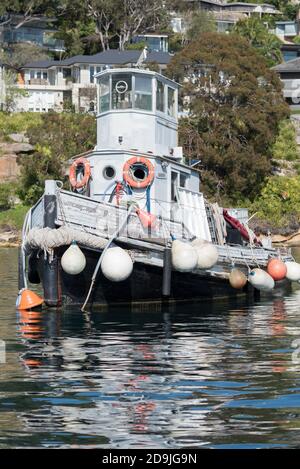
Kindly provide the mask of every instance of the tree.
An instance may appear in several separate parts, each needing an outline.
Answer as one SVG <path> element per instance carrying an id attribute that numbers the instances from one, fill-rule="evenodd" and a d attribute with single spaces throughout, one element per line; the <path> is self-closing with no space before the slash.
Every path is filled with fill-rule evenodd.
<path id="1" fill-rule="evenodd" d="M 299 158 L 299 154 L 298 147 L 296 139 L 296 133 L 295 128 L 290 120 L 285 120 L 280 123 L 279 128 L 279 133 L 274 143 L 272 150 L 272 154 L 275 159 L 286 160 L 292 161 Z"/>
<path id="2" fill-rule="evenodd" d="M 0 9 L 0 24 L 5 24 L 10 23 L 12 19 L 12 15 L 16 14 L 20 15 L 18 21 L 15 27 L 17 29 L 25 24 L 38 20 L 42 17 L 49 15 L 50 16 L 56 15 L 60 14 L 64 12 L 64 0 L 1 0 Z"/>
<path id="3" fill-rule="evenodd" d="M 33 154 L 21 156 L 18 161 L 21 166 L 21 174 L 18 192 L 19 197 L 27 204 L 34 204 L 43 193 L 45 180 L 50 178 L 64 180 L 64 165 L 69 158 L 77 154 L 93 148 L 95 144 L 96 136 L 96 127 L 94 117 L 86 114 L 64 113 L 58 114 L 53 112 L 41 115 L 41 123 L 36 123 L 26 131 L 31 144 L 35 145 L 35 150 Z"/>
<path id="4" fill-rule="evenodd" d="M 188 25 L 186 35 L 187 40 L 196 40 L 200 34 L 207 32 L 213 32 L 217 30 L 216 23 L 214 16 L 204 10 L 197 10 L 199 11 L 194 11 L 187 13 L 185 17 L 185 21 Z"/>
<path id="5" fill-rule="evenodd" d="M 8 69 L 3 71 L 3 75 L 2 78 L 4 85 L 2 88 L 2 96 L 0 96 L 0 102 L 1 100 L 3 110 L 7 112 L 12 112 L 15 110 L 18 99 L 22 97 L 27 96 L 27 91 L 18 87 L 17 84 L 17 77 L 14 71 Z"/>
<path id="6" fill-rule="evenodd" d="M 260 54 L 267 60 L 269 66 L 273 66 L 283 61 L 280 47 L 282 44 L 280 40 L 273 34 L 269 33 L 263 21 L 255 16 L 253 16 L 246 19 L 238 21 L 233 29 L 233 33 L 241 36 L 248 40 L 249 44 L 257 49 Z"/>
<path id="7" fill-rule="evenodd" d="M 254 198 L 271 169 L 271 147 L 277 135 L 279 123 L 290 114 L 282 96 L 280 81 L 276 73 L 269 69 L 266 62 L 248 42 L 236 35 L 231 34 L 205 33 L 173 58 L 168 68 L 168 74 L 183 85 L 183 93 L 185 97 L 186 117 L 180 121 L 180 140 L 189 158 L 201 161 L 203 171 L 202 183 L 207 195 L 214 196 L 219 193 L 233 201 L 245 197 Z"/>
<path id="8" fill-rule="evenodd" d="M 77 25 L 82 29 L 81 25 L 88 24 L 93 24 L 94 30 L 94 34 L 93 41 L 96 37 L 103 50 L 107 50 L 113 45 L 117 45 L 122 51 L 130 41 L 134 35 L 141 34 L 159 29 L 161 31 L 169 25 L 169 15 L 167 6 L 171 0 L 149 0 L 146 2 L 142 0 L 87 0 L 83 2 L 80 0 L 65 0 L 66 6 L 66 16 L 60 18 L 60 22 L 64 24 L 65 31 L 74 29 L 74 21 L 77 21 Z M 87 34 L 91 37 L 91 33 Z"/>
<path id="9" fill-rule="evenodd" d="M 11 69 L 17 71 L 21 69 L 26 63 L 39 60 L 49 60 L 49 57 L 45 50 L 34 44 L 20 43 L 8 46 L 4 46 L 1 52 L 0 49 L 0 60 L 7 66 Z"/>

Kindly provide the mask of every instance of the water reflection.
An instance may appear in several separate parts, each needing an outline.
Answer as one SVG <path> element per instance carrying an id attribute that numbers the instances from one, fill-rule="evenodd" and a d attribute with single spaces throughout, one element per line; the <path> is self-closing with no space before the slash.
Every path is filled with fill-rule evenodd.
<path id="1" fill-rule="evenodd" d="M 148 447 L 170 448 L 185 447 L 299 447 L 299 417 L 300 393 L 299 378 L 300 364 L 292 361 L 292 341 L 300 337 L 299 313 L 300 291 L 296 290 L 285 297 L 256 302 L 241 300 L 233 302 L 179 306 L 172 313 L 123 311 L 83 314 L 79 311 L 67 311 L 19 312 L 16 317 L 6 301 L 0 308 L 1 330 L 6 332 L 8 362 L 0 367 L 0 446 L 89 447 L 113 448 Z M 12 269 L 1 283 L 0 292 L 15 280 L 15 273 Z"/>

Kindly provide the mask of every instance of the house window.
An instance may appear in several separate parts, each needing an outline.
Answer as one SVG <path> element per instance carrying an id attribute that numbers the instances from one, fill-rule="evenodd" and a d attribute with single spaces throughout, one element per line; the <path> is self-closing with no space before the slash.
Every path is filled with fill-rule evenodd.
<path id="1" fill-rule="evenodd" d="M 136 75 L 135 78 L 135 102 L 134 107 L 140 109 L 142 109 L 150 111 L 152 110 L 152 79 L 148 77 L 145 77 Z"/>
<path id="2" fill-rule="evenodd" d="M 63 78 L 66 79 L 67 77 L 71 77 L 71 69 L 69 68 L 63 68 Z"/>
<path id="3" fill-rule="evenodd" d="M 90 82 L 91 84 L 94 83 L 94 76 L 95 70 L 94 66 L 90 66 Z"/>
<path id="4" fill-rule="evenodd" d="M 164 83 L 159 80 L 157 80 L 156 99 L 156 109 L 159 111 L 164 112 Z"/>
<path id="5" fill-rule="evenodd" d="M 97 78 L 94 77 L 94 75 L 100 73 L 102 71 L 102 67 L 100 66 L 94 67 L 96 66 L 90 66 L 90 83 L 92 84 L 96 83 L 97 79 Z"/>
<path id="6" fill-rule="evenodd" d="M 168 115 L 172 117 L 175 117 L 175 91 L 173 88 L 167 87 L 168 91 Z"/>

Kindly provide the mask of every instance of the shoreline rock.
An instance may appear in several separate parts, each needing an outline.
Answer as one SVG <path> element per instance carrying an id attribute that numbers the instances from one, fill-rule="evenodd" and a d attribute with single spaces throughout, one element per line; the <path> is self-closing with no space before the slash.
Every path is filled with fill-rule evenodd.
<path id="1" fill-rule="evenodd" d="M 17 230 L 11 228 L 7 229 L 4 228 L 0 229 L 0 247 L 16 247 L 20 246 L 21 242 L 21 232 Z"/>
<path id="2" fill-rule="evenodd" d="M 300 230 L 296 231 L 298 232 L 293 233 L 289 236 L 277 235 L 272 236 L 272 243 L 276 244 L 277 245 L 281 245 L 289 247 L 300 247 Z"/>

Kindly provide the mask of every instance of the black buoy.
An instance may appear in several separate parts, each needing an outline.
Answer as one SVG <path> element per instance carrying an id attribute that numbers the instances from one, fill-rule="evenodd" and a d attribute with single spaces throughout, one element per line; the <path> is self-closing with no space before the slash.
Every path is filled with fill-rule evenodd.
<path id="1" fill-rule="evenodd" d="M 162 292 L 162 296 L 165 297 L 169 297 L 171 293 L 171 286 L 172 264 L 172 255 L 171 246 L 167 245 L 164 251 L 163 266 L 163 271 Z"/>
<path id="2" fill-rule="evenodd" d="M 59 306 L 61 303 L 61 297 L 59 285 L 59 263 L 55 253 L 53 259 L 50 263 L 49 257 L 44 259 L 43 268 L 43 281 L 44 297 L 45 303 L 49 306 Z M 57 208 L 56 185 L 55 181 L 46 180 L 45 183 L 44 206 L 44 226 L 52 229 L 56 229 Z"/>

